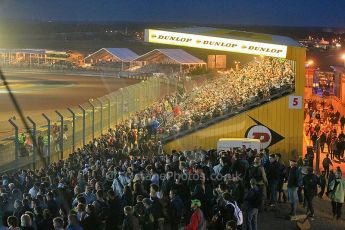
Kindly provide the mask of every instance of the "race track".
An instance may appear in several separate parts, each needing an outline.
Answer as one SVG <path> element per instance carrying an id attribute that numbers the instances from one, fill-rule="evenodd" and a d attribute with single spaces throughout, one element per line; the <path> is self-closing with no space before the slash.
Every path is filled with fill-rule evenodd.
<path id="1" fill-rule="evenodd" d="M 130 79 L 120 79 L 112 77 L 86 76 L 72 75 L 29 73 L 5 73 L 8 82 L 25 116 L 30 116 L 39 124 L 45 123 L 41 114 L 44 112 L 54 120 L 57 120 L 57 116 L 54 111 L 58 110 L 65 113 L 67 107 L 75 107 L 79 104 L 85 103 L 90 99 L 100 97 L 132 84 L 139 82 L 138 80 Z M 14 132 L 12 127 L 7 120 L 12 116 L 16 116 L 18 125 L 22 127 L 22 125 L 19 121 L 19 117 L 2 82 L 0 84 L 0 139 L 13 134 Z"/>

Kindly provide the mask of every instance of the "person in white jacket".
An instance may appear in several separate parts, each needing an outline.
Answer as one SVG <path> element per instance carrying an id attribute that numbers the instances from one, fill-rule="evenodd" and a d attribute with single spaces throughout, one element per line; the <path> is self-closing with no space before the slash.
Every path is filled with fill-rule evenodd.
<path id="1" fill-rule="evenodd" d="M 124 171 L 120 171 L 118 177 L 116 177 L 113 181 L 112 188 L 116 194 L 116 195 L 121 196 L 123 193 L 124 187 L 130 183 L 130 178 L 126 176 L 125 172 Z"/>

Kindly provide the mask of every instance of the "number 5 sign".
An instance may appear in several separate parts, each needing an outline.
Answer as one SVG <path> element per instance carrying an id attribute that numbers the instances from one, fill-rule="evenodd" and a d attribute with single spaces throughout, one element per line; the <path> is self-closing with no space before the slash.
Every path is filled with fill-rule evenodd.
<path id="1" fill-rule="evenodd" d="M 302 107 L 302 96 L 289 96 L 289 109 L 301 109 Z"/>

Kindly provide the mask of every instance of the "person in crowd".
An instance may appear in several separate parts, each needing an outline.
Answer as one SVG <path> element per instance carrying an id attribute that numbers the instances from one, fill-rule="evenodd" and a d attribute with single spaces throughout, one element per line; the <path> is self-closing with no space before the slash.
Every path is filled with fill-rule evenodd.
<path id="1" fill-rule="evenodd" d="M 68 225 L 66 229 L 67 230 L 84 230 L 82 226 L 80 224 L 78 220 L 76 215 L 72 213 L 68 215 Z"/>
<path id="2" fill-rule="evenodd" d="M 310 167 L 309 166 L 306 170 L 306 174 L 303 178 L 303 184 L 304 194 L 305 204 L 307 208 L 307 215 L 310 217 L 314 217 L 314 212 L 313 199 L 317 193 L 317 188 L 318 180 L 317 176 L 313 173 L 313 169 Z"/>
<path id="3" fill-rule="evenodd" d="M 271 154 L 269 157 L 269 164 L 268 164 L 266 169 L 268 182 L 269 188 L 270 197 L 269 201 L 271 206 L 275 206 L 277 202 L 277 188 L 279 181 L 279 177 L 280 173 L 279 164 L 276 160 L 276 158 L 275 154 Z"/>
<path id="4" fill-rule="evenodd" d="M 286 167 L 282 159 L 281 160 L 281 155 L 282 154 L 278 153 L 276 155 L 276 161 L 278 162 L 279 166 L 278 186 L 277 187 L 278 197 L 278 201 L 279 203 L 283 202 L 285 203 L 287 199 L 286 195 L 283 189 L 283 186 L 286 179 Z"/>
<path id="5" fill-rule="evenodd" d="M 112 187 L 116 194 L 116 195 L 121 196 L 123 195 L 123 191 L 126 185 L 129 184 L 129 178 L 128 178 L 123 170 L 120 170 L 118 176 L 113 181 Z"/>
<path id="6" fill-rule="evenodd" d="M 331 160 L 332 159 L 330 159 L 328 154 L 325 155 L 327 156 L 323 159 L 322 163 L 324 170 L 326 173 L 326 177 L 330 176 L 329 175 L 329 172 L 330 166 L 333 166 L 333 164 Z"/>
<path id="7" fill-rule="evenodd" d="M 190 223 L 185 227 L 185 230 L 197 230 L 195 229 L 202 230 L 206 230 L 206 220 L 202 211 L 200 208 L 201 206 L 201 204 L 200 200 L 195 199 L 191 201 L 191 208 L 193 209 L 193 213 L 191 217 Z"/>
<path id="8" fill-rule="evenodd" d="M 175 189 L 171 189 L 169 193 L 170 200 L 169 211 L 169 215 L 171 226 L 171 230 L 178 230 L 179 225 L 181 222 L 182 217 L 184 212 L 184 206 L 183 202 L 177 193 L 177 190 Z"/>
<path id="9" fill-rule="evenodd" d="M 102 227 L 101 222 L 97 215 L 96 215 L 94 206 L 92 204 L 88 204 L 86 207 L 86 216 L 80 221 L 82 226 L 84 230 L 102 230 Z"/>
<path id="10" fill-rule="evenodd" d="M 289 215 L 291 216 L 295 216 L 296 214 L 297 207 L 298 201 L 297 188 L 299 187 L 298 183 L 299 179 L 297 164 L 296 160 L 292 159 L 290 161 L 290 166 L 288 169 L 287 185 L 288 191 L 288 200 L 291 206 Z"/>
<path id="11" fill-rule="evenodd" d="M 19 226 L 18 227 L 19 223 L 17 222 L 19 222 L 16 216 L 9 216 L 7 219 L 7 225 L 9 226 L 9 230 L 21 230 Z"/>
<path id="12" fill-rule="evenodd" d="M 267 196 L 267 189 L 268 183 L 264 167 L 262 166 L 260 157 L 256 156 L 258 157 L 255 157 L 253 164 L 247 171 L 245 180 L 247 184 L 247 188 L 250 188 L 250 184 L 248 182 L 253 178 L 255 179 L 258 187 L 263 195 L 263 199 L 260 201 L 262 202 L 260 206 L 259 210 L 262 211 L 264 210 Z"/>
<path id="13" fill-rule="evenodd" d="M 41 219 L 38 223 L 38 230 L 53 229 L 53 219 L 49 210 L 48 209 L 44 209 L 43 211 L 43 215 L 41 216 L 43 216 L 42 221 Z"/>
<path id="14" fill-rule="evenodd" d="M 245 203 L 247 208 L 247 215 L 246 224 L 247 230 L 256 230 L 258 229 L 257 224 L 258 210 L 260 206 L 263 195 L 260 190 L 257 186 L 257 182 L 253 177 L 250 181 L 250 189 L 246 194 L 244 198 Z"/>
<path id="15" fill-rule="evenodd" d="M 30 216 L 27 214 L 23 214 L 21 217 L 21 230 L 35 230 L 33 226 L 32 220 Z"/>
<path id="16" fill-rule="evenodd" d="M 339 171 L 335 173 L 335 179 L 330 182 L 329 187 L 329 191 L 328 193 L 331 200 L 333 217 L 337 219 L 338 220 L 341 218 L 342 210 L 341 211 L 344 202 L 345 192 L 345 179 L 344 181 L 341 177 L 341 173 Z"/>
<path id="17" fill-rule="evenodd" d="M 108 193 L 108 206 L 110 211 L 108 216 L 106 220 L 106 228 L 104 229 L 109 230 L 114 229 L 114 226 L 119 226 L 122 222 L 123 216 L 122 212 L 123 208 L 123 203 L 120 198 L 121 197 L 116 196 L 114 191 L 112 190 L 108 190 L 107 195 Z"/>
<path id="18" fill-rule="evenodd" d="M 150 187 L 150 199 L 152 202 L 151 206 L 152 210 L 152 212 L 154 219 L 155 223 L 155 227 L 158 227 L 158 224 L 159 218 L 163 217 L 163 208 L 159 198 L 158 197 L 158 190 L 159 190 L 157 185 L 155 184 L 151 184 Z"/>
<path id="19" fill-rule="evenodd" d="M 53 222 L 54 230 L 64 230 L 64 222 L 62 218 L 60 217 L 55 217 L 53 220 Z"/>
<path id="20" fill-rule="evenodd" d="M 142 226 L 144 230 L 154 230 L 155 228 L 155 219 L 153 214 L 152 201 L 148 198 L 144 198 L 143 200 L 143 204 L 145 208 L 144 218 L 144 222 Z"/>
<path id="21" fill-rule="evenodd" d="M 320 192 L 318 194 L 319 198 L 322 198 L 325 192 L 326 184 L 326 172 L 324 171 L 322 171 L 320 176 L 318 178 L 318 184 L 320 187 Z"/>
<path id="22" fill-rule="evenodd" d="M 122 228 L 122 230 L 135 230 L 140 229 L 139 222 L 138 218 L 137 217 L 133 215 L 133 208 L 130 206 L 126 206 L 125 208 L 124 206 L 124 211 L 125 217 L 123 221 Z"/>

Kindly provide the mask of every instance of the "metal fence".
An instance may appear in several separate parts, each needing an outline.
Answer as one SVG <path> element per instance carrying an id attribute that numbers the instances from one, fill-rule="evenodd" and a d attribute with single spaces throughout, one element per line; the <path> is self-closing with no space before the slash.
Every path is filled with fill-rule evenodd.
<path id="1" fill-rule="evenodd" d="M 50 163 L 67 158 L 69 154 L 96 138 L 105 133 L 113 126 L 122 122 L 132 114 L 145 108 L 161 98 L 176 91 L 184 83 L 172 78 L 162 78 L 152 77 L 137 84 L 126 87 L 105 96 L 95 99 L 91 99 L 86 103 L 61 111 L 55 111 L 56 115 L 53 119 L 42 113 L 46 124 L 37 124 L 28 117 L 28 121 L 30 125 L 30 131 L 36 140 L 37 146 L 35 146 L 27 133 L 25 139 L 22 136 L 23 131 L 18 129 L 15 121 L 9 120 L 13 126 L 14 130 L 14 135 L 6 141 L 0 142 L 0 172 L 7 171 L 17 168 L 37 168 Z"/>

